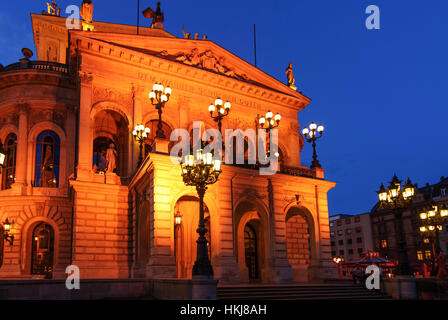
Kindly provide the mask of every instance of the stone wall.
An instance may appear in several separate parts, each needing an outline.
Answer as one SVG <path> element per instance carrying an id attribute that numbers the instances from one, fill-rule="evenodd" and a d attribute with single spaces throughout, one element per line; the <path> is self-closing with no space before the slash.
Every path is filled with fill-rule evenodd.
<path id="1" fill-rule="evenodd" d="M 74 202 L 74 241 L 73 264 L 80 268 L 81 278 L 122 278 L 129 277 L 132 251 L 130 233 L 130 224 L 128 210 L 128 188 L 123 186 L 87 182 L 71 181 L 75 191 Z"/>

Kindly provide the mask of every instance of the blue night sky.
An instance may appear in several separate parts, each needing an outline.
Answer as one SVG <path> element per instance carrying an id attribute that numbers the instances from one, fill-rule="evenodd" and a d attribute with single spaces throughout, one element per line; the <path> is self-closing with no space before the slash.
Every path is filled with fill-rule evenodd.
<path id="1" fill-rule="evenodd" d="M 313 121 L 324 124 L 327 130 L 317 146 L 319 159 L 326 170 L 326 178 L 339 184 L 329 192 L 330 215 L 340 213 L 353 214 L 369 211 L 377 200 L 376 192 L 381 182 L 388 182 L 395 171 L 401 179 L 409 177 L 421 186 L 427 182 L 436 183 L 442 175 L 447 176 L 447 124 L 448 26 L 447 22 L 448 0 L 393 0 L 335 0 L 235 1 L 180 1 L 162 0 L 162 10 L 165 14 L 165 29 L 171 33 L 182 38 L 181 26 L 185 25 L 187 32 L 205 34 L 213 41 L 249 62 L 253 63 L 253 24 L 257 24 L 257 62 L 259 68 L 283 82 L 286 76 L 284 72 L 289 62 L 293 62 L 296 86 L 313 101 L 299 116 L 299 124 L 306 125 Z M 0 63 L 6 65 L 17 61 L 21 56 L 20 49 L 27 46 L 35 52 L 29 13 L 39 13 L 46 7 L 45 0 L 23 0 L 3 3 L 0 9 Z M 136 0 L 94 0 L 94 20 L 128 24 L 136 24 Z M 381 15 L 381 30 L 367 30 L 365 26 L 365 9 L 370 4 L 378 5 Z M 302 153 L 302 164 L 310 165 L 312 149 L 310 144 L 306 144 Z M 71 4 L 80 4 L 82 0 L 65 0 L 57 2 L 63 8 Z M 156 1 L 141 0 L 141 11 L 148 6 L 155 8 Z M 141 22 L 148 26 L 148 21 L 142 17 Z"/>

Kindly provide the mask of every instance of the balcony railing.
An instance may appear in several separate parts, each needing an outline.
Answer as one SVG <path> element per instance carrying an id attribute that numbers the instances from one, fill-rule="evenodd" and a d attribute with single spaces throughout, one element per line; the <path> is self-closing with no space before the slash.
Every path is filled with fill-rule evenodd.
<path id="1" fill-rule="evenodd" d="M 316 178 L 316 176 L 315 171 L 306 167 L 292 167 L 280 166 L 280 170 L 278 170 L 278 173 L 285 174 L 293 176 Z M 260 169 L 261 165 L 259 164 L 231 164 L 234 166 L 242 168 L 256 170 Z"/>
<path id="2" fill-rule="evenodd" d="M 67 74 L 68 72 L 68 68 L 66 64 L 56 63 L 58 62 L 38 61 L 29 61 L 27 62 L 22 62 L 14 63 L 2 68 L 0 68 L 0 72 L 4 72 L 13 70 L 30 69 L 50 71 Z"/>

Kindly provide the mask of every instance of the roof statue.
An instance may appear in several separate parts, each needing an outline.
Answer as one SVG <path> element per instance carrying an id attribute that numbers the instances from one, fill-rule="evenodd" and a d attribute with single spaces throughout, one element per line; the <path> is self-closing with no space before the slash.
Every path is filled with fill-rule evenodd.
<path id="1" fill-rule="evenodd" d="M 295 80 L 292 69 L 292 62 L 291 62 L 285 72 L 287 76 L 287 85 L 294 90 L 295 90 L 298 88 L 294 85 L 295 81 Z"/>
<path id="2" fill-rule="evenodd" d="M 60 16 L 60 14 L 61 8 L 58 8 L 58 4 L 54 1 L 50 2 L 52 3 L 47 2 L 47 11 L 42 11 L 42 14 L 58 16 Z"/>
<path id="3" fill-rule="evenodd" d="M 93 4 L 91 0 L 83 0 L 82 7 L 80 11 L 80 13 L 83 19 L 82 24 L 82 30 L 85 31 L 93 31 L 94 27 L 92 23 L 93 15 Z"/>
<path id="4" fill-rule="evenodd" d="M 163 21 L 164 23 L 164 15 L 160 8 L 160 2 L 157 2 L 157 7 L 156 11 L 148 7 L 148 8 L 143 11 L 143 14 L 145 18 L 150 19 L 152 18 L 153 20 L 151 24 L 151 28 L 164 30 Z"/>
<path id="5" fill-rule="evenodd" d="M 184 36 L 185 39 L 190 39 L 191 37 L 191 33 L 186 33 L 185 30 L 184 26 L 182 26 L 182 32 Z"/>

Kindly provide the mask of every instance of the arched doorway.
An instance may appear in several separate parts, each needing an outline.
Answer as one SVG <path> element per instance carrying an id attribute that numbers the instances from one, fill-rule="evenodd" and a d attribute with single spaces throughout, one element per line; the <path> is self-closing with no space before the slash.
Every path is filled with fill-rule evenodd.
<path id="1" fill-rule="evenodd" d="M 198 238 L 197 230 L 199 221 L 199 199 L 194 196 L 182 196 L 176 203 L 174 210 L 173 216 L 180 213 L 182 217 L 179 225 L 174 224 L 174 251 L 178 274 L 178 278 L 191 278 L 193 266 L 196 260 L 197 250 L 196 242 Z M 205 236 L 207 240 L 209 259 L 212 260 L 213 250 L 212 238 L 211 221 L 210 213 L 208 207 L 204 204 L 204 221 L 207 232 Z"/>
<path id="2" fill-rule="evenodd" d="M 258 260 L 257 243 L 257 239 L 256 234 L 253 228 L 247 223 L 244 230 L 244 236 L 245 258 L 245 262 L 248 269 L 248 274 L 250 282 L 259 278 L 258 273 Z"/>
<path id="3" fill-rule="evenodd" d="M 31 269 L 31 275 L 43 275 L 47 278 L 51 278 L 53 273 L 54 253 L 54 230 L 49 224 L 42 222 L 37 225 L 34 229 L 32 235 L 32 246 Z"/>
<path id="4" fill-rule="evenodd" d="M 270 253 L 269 241 L 270 235 L 268 217 L 265 209 L 261 206 L 255 203 L 248 201 L 243 201 L 236 206 L 234 218 L 235 232 L 235 249 L 240 272 L 240 276 L 241 282 L 251 282 L 255 281 L 262 282 L 269 282 L 271 269 L 269 261 Z"/>
<path id="5" fill-rule="evenodd" d="M 312 215 L 306 208 L 299 206 L 301 207 L 293 207 L 288 210 L 285 218 L 286 226 L 286 241 L 287 257 L 292 269 L 295 282 L 308 282 L 311 280 L 310 267 L 312 265 L 315 254 L 315 248 L 314 225 Z"/>

